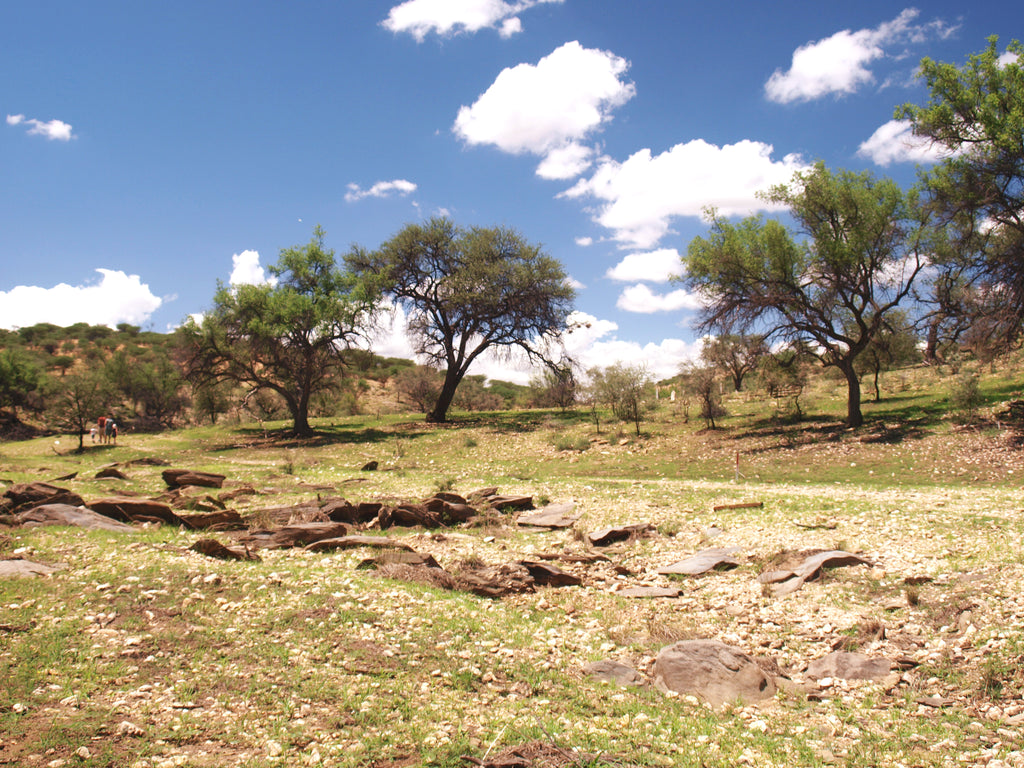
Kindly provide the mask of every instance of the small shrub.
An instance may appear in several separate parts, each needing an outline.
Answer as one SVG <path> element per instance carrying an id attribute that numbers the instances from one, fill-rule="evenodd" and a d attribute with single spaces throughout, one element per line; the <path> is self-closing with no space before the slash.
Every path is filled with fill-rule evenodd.
<path id="1" fill-rule="evenodd" d="M 952 414 L 957 423 L 967 424 L 975 420 L 978 410 L 983 403 L 983 399 L 979 387 L 978 378 L 975 374 L 961 373 L 954 379 L 948 399 Z"/>

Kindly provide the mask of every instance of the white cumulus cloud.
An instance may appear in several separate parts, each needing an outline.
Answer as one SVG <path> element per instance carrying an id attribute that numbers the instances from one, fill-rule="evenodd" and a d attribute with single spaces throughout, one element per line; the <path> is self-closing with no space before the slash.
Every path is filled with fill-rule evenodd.
<path id="1" fill-rule="evenodd" d="M 857 154 L 871 160 L 880 166 L 887 166 L 894 162 L 933 163 L 950 156 L 948 149 L 932 142 L 926 138 L 913 135 L 911 121 L 903 120 L 891 120 L 881 126 L 865 141 L 860 145 Z"/>
<path id="2" fill-rule="evenodd" d="M 920 43 L 932 36 L 946 37 L 952 32 L 952 28 L 940 20 L 922 24 L 913 23 L 920 13 L 917 9 L 909 8 L 901 12 L 895 19 L 882 23 L 878 27 L 853 31 L 844 29 L 827 38 L 800 46 L 793 54 L 790 68 L 786 71 L 776 70 L 766 82 L 765 93 L 769 100 L 781 103 L 812 100 L 830 94 L 849 94 L 874 81 L 875 77 L 869 65 L 886 56 L 886 46 L 909 43 Z"/>
<path id="3" fill-rule="evenodd" d="M 602 160 L 591 178 L 582 180 L 559 196 L 573 198 L 593 197 L 600 202 L 593 221 L 613 231 L 615 239 L 638 248 L 651 248 L 669 232 L 673 217 L 700 217 L 704 208 L 713 207 L 724 215 L 747 214 L 770 207 L 755 194 L 775 184 L 788 183 L 796 172 L 807 167 L 797 155 L 787 155 L 780 161 L 771 159 L 773 146 L 749 140 L 719 147 L 699 139 L 677 145 L 660 155 L 652 155 L 650 149 L 639 150 L 622 163 L 607 158 Z"/>
<path id="4" fill-rule="evenodd" d="M 48 121 L 43 121 L 27 118 L 23 114 L 6 115 L 6 123 L 13 126 L 22 125 L 28 125 L 28 135 L 41 135 L 49 140 L 68 141 L 75 137 L 70 124 L 56 119 Z"/>
<path id="5" fill-rule="evenodd" d="M 505 2 L 501 0 L 408 0 L 391 8 L 387 17 L 382 23 L 384 27 L 395 33 L 409 33 L 420 43 L 431 33 L 447 36 L 463 33 L 474 33 L 487 28 L 496 29 L 502 37 L 510 37 L 522 31 L 522 24 L 517 15 L 541 3 L 560 3 L 564 0 L 520 0 L 516 2 Z"/>
<path id="6" fill-rule="evenodd" d="M 404 197 L 416 191 L 418 185 L 405 179 L 397 179 L 389 181 L 378 181 L 369 188 L 364 190 L 357 183 L 350 183 L 346 186 L 348 190 L 344 199 L 348 202 L 355 202 L 368 197 L 385 198 L 396 194 Z"/>
<path id="7" fill-rule="evenodd" d="M 642 314 L 677 311 L 684 309 L 699 309 L 702 305 L 697 296 L 682 289 L 675 290 L 667 293 L 657 293 L 653 291 L 645 284 L 636 284 L 623 290 L 616 304 L 618 308 L 624 311 Z"/>
<path id="8" fill-rule="evenodd" d="M 525 63 L 503 70 L 488 89 L 471 105 L 460 107 L 453 129 L 458 136 L 471 145 L 491 145 L 511 154 L 533 153 L 544 158 L 537 173 L 550 178 L 571 178 L 589 167 L 593 151 L 580 143 L 610 119 L 613 110 L 629 101 L 636 94 L 634 85 L 622 79 L 629 66 L 627 61 L 607 51 L 584 48 L 577 40 L 564 44 L 534 65 Z"/>
<path id="9" fill-rule="evenodd" d="M 633 282 L 642 281 L 660 283 L 668 282 L 672 277 L 681 277 L 684 271 L 679 252 L 675 249 L 660 249 L 655 251 L 632 253 L 628 255 L 617 264 L 606 272 L 606 276 L 614 280 L 622 282 Z"/>
<path id="10" fill-rule="evenodd" d="M 260 285 L 264 284 L 277 285 L 277 277 L 268 277 L 260 263 L 260 254 L 253 250 L 246 250 L 241 253 L 232 255 L 233 268 L 229 279 L 229 283 L 236 286 L 245 284 Z"/>
<path id="11" fill-rule="evenodd" d="M 128 275 L 121 271 L 99 268 L 100 282 L 93 284 L 74 286 L 64 283 L 48 288 L 36 286 L 17 286 L 6 292 L 0 290 L 0 327 L 9 329 L 29 326 L 44 322 L 64 327 L 81 322 L 112 327 L 120 323 L 143 325 L 163 303 L 137 275 Z"/>
<path id="12" fill-rule="evenodd" d="M 616 335 L 619 326 L 611 321 L 599 319 L 589 314 L 577 311 L 568 318 L 575 329 L 565 337 L 567 352 L 586 370 L 595 367 L 604 368 L 617 362 L 628 366 L 642 366 L 658 380 L 669 378 L 676 375 L 682 363 L 700 357 L 701 341 L 689 342 L 675 338 L 667 338 L 655 343 L 641 344 L 637 342 L 620 340 Z"/>

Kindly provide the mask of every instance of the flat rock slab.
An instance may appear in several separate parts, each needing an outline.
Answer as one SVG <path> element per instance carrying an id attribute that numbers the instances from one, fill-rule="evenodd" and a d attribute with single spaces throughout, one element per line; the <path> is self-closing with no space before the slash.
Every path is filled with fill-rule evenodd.
<path id="1" fill-rule="evenodd" d="M 395 539 L 383 536 L 344 535 L 337 537 L 318 540 L 307 545 L 306 549 L 313 552 L 320 552 L 363 547 L 371 547 L 401 550 L 412 552 L 413 550 L 411 546 Z"/>
<path id="2" fill-rule="evenodd" d="M 580 518 L 582 514 L 574 514 L 575 502 L 566 502 L 546 506 L 538 512 L 521 515 L 515 520 L 518 525 L 555 529 L 571 528 Z"/>
<path id="3" fill-rule="evenodd" d="M 678 642 L 661 650 L 656 659 L 654 667 L 655 682 L 660 688 L 698 697 L 717 707 L 733 702 L 753 703 L 774 697 L 777 689 L 775 681 L 744 651 L 715 640 L 692 640 Z"/>
<path id="4" fill-rule="evenodd" d="M 578 586 L 582 584 L 582 580 L 577 576 L 567 573 L 556 567 L 545 563 L 529 561 L 519 561 L 519 565 L 527 569 L 537 585 L 554 587 L 571 586 Z"/>
<path id="5" fill-rule="evenodd" d="M 239 512 L 229 510 L 200 513 L 178 513 L 178 517 L 182 520 L 191 528 L 197 530 L 213 529 L 218 530 L 241 530 L 247 527 Z"/>
<path id="6" fill-rule="evenodd" d="M 73 506 L 84 506 L 84 500 L 77 494 L 67 489 L 41 482 L 29 483 L 15 484 L 9 487 L 3 494 L 13 513 L 21 512 L 43 504 L 67 504 Z"/>
<path id="7" fill-rule="evenodd" d="M 56 571 L 61 570 L 63 566 L 52 566 L 21 559 L 12 559 L 10 560 L 0 560 L 0 578 L 28 578 L 42 576 L 46 576 Z"/>
<path id="8" fill-rule="evenodd" d="M 419 553 L 414 551 L 408 551 L 394 550 L 396 551 L 385 552 L 375 557 L 364 560 L 356 566 L 357 570 L 376 568 L 389 565 L 399 565 L 440 569 L 440 565 L 432 555 Z"/>
<path id="9" fill-rule="evenodd" d="M 485 597 L 496 598 L 504 595 L 535 591 L 535 581 L 527 568 L 519 564 L 507 564 L 495 566 L 471 564 L 464 564 L 457 572 L 453 573 L 458 589 Z"/>
<path id="10" fill-rule="evenodd" d="M 757 579 L 762 583 L 771 584 L 774 596 L 782 596 L 797 591 L 807 581 L 817 578 L 823 568 L 863 565 L 873 566 L 872 562 L 860 556 L 841 550 L 818 551 L 796 556 L 798 561 L 795 565 L 780 568 L 762 573 Z"/>
<path id="11" fill-rule="evenodd" d="M 325 522 L 311 522 L 285 526 L 277 529 L 253 531 L 239 538 L 239 543 L 253 548 L 280 549 L 305 546 L 321 540 L 337 538 L 349 534 L 351 529 L 345 523 Z"/>
<path id="12" fill-rule="evenodd" d="M 631 524 L 623 526 L 603 528 L 588 534 L 587 538 L 593 546 L 606 547 L 619 542 L 626 541 L 655 533 L 657 528 L 647 522 L 638 524 Z"/>
<path id="13" fill-rule="evenodd" d="M 19 514 L 15 517 L 21 525 L 28 526 L 51 525 L 71 526 L 95 530 L 104 530 L 125 533 L 136 533 L 137 529 L 131 526 L 100 514 L 84 506 L 74 506 L 67 504 L 42 504 Z"/>
<path id="14" fill-rule="evenodd" d="M 159 522 L 171 525 L 187 525 L 168 505 L 157 501 L 132 497 L 109 497 L 89 502 L 88 508 L 100 514 L 125 523 L 134 522 Z"/>
<path id="15" fill-rule="evenodd" d="M 257 554 L 244 547 L 229 547 L 213 539 L 201 539 L 192 545 L 188 550 L 213 558 L 225 560 L 239 560 L 260 561 L 261 559 Z"/>
<path id="16" fill-rule="evenodd" d="M 625 687 L 638 686 L 643 686 L 647 684 L 645 679 L 638 671 L 627 665 L 610 659 L 605 659 L 586 665 L 583 669 L 584 673 L 597 680 Z"/>
<path id="17" fill-rule="evenodd" d="M 702 550 L 683 560 L 668 566 L 659 569 L 658 573 L 664 575 L 699 575 L 713 570 L 734 568 L 741 564 L 733 555 L 741 549 L 737 547 L 726 547 L 724 548 L 713 548 Z"/>
<path id="18" fill-rule="evenodd" d="M 618 595 L 631 598 L 678 598 L 681 594 L 681 590 L 676 588 L 671 588 L 648 586 L 641 586 L 623 589 L 617 592 Z"/>
<path id="19" fill-rule="evenodd" d="M 221 488 L 226 478 L 224 475 L 184 469 L 167 469 L 161 473 L 163 480 L 169 488 L 174 488 L 188 486 L 196 486 Z"/>
<path id="20" fill-rule="evenodd" d="M 810 663 L 806 671 L 806 676 L 814 679 L 835 678 L 846 680 L 862 679 L 867 680 L 881 680 L 889 675 L 893 665 L 888 659 L 880 658 L 871 658 L 859 653 L 836 651 Z"/>

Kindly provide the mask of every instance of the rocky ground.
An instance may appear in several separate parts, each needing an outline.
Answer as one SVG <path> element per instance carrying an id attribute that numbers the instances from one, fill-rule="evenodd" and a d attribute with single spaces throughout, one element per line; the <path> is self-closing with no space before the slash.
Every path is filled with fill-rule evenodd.
<path id="1" fill-rule="evenodd" d="M 121 463 L 134 492 L 180 516 L 237 511 L 245 530 L 197 530 L 176 520 L 126 519 L 119 530 L 24 525 L 26 510 L 10 505 L 0 532 L 0 559 L 55 568 L 30 578 L 0 578 L 0 684 L 11 692 L 0 700 L 0 766 L 132 765 L 138 768 L 237 765 L 415 766 L 721 765 L 1024 766 L 1024 526 L 1019 495 L 1013 486 L 872 486 L 836 482 L 686 481 L 660 476 L 600 476 L 518 481 L 498 492 L 562 512 L 565 528 L 523 525 L 530 510 L 493 504 L 474 487 L 450 488 L 478 513 L 464 520 L 396 520 L 380 513 L 426 501 L 425 476 L 345 472 L 288 488 L 226 473 L 220 488 L 187 485 L 172 494 L 161 467 Z M 726 674 L 760 675 L 770 696 L 719 700 L 705 688 L 680 684 L 658 664 L 665 648 L 711 639 L 731 648 Z M 1012 447 L 971 433 L 944 460 L 990 477 L 1018 466 Z M 347 516 L 327 537 L 385 536 L 422 557 L 414 561 L 368 539 L 317 547 L 310 531 Z M 711 550 L 730 560 L 701 574 L 666 573 L 691 555 Z M 767 577 L 823 552 L 834 558 L 802 579 Z M 254 558 L 223 560 L 190 548 L 208 538 Z M 327 507 L 341 496 L 380 506 L 373 518 Z M 643 448 L 611 442 L 602 449 L 647 462 Z M 818 447 L 856 463 L 866 456 L 839 442 Z M 288 523 L 305 532 L 287 545 L 266 543 Z M 768 458 L 746 447 L 742 465 L 752 476 Z M 813 462 L 797 444 L 784 460 Z M 53 483 L 76 492 L 78 479 Z M 81 506 L 103 506 L 84 492 Z M 488 480 L 485 468 L 465 475 Z"/>

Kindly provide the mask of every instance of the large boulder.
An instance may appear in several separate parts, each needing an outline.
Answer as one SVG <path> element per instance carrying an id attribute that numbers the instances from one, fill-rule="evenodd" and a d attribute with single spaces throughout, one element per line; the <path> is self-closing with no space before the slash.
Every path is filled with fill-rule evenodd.
<path id="1" fill-rule="evenodd" d="M 715 640 L 691 640 L 678 642 L 663 649 L 657 656 L 654 667 L 655 682 L 660 688 L 698 697 L 715 707 L 734 702 L 751 703 L 774 697 L 777 689 L 774 678 L 766 673 L 751 656 L 739 649 Z"/>

